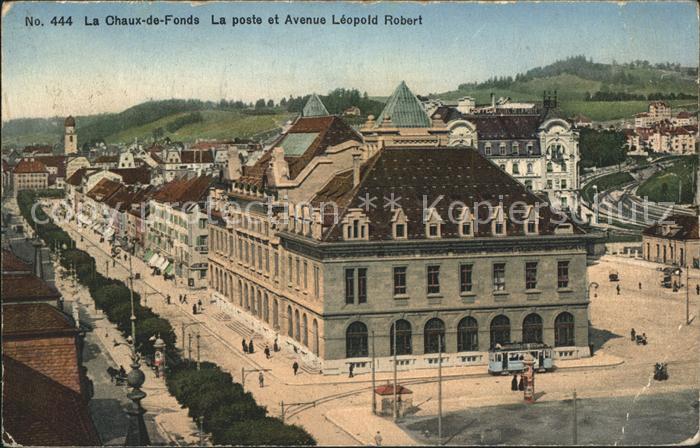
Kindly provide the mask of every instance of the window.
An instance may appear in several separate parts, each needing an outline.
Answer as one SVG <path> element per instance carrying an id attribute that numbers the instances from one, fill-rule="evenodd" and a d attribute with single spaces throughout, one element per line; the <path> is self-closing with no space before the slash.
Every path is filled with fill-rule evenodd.
<path id="1" fill-rule="evenodd" d="M 303 264 L 303 275 L 304 289 L 307 290 L 308 290 L 308 266 L 307 261 L 304 261 Z"/>
<path id="2" fill-rule="evenodd" d="M 427 294 L 440 294 L 440 285 L 439 280 L 440 266 L 427 266 Z"/>
<path id="3" fill-rule="evenodd" d="M 496 291 L 505 291 L 505 263 L 497 263 L 493 265 L 493 289 Z"/>
<path id="4" fill-rule="evenodd" d="M 346 304 L 354 304 L 354 269 L 345 269 L 345 292 Z"/>
<path id="5" fill-rule="evenodd" d="M 314 269 L 314 297 L 318 298 L 320 295 L 320 272 L 318 266 L 314 266 L 313 271 Z"/>
<path id="6" fill-rule="evenodd" d="M 526 223 L 526 229 L 528 234 L 536 234 L 537 232 L 537 225 L 536 221 L 533 221 L 531 220 Z"/>
<path id="7" fill-rule="evenodd" d="M 292 283 L 293 275 L 293 266 L 292 257 L 293 256 L 289 255 L 287 261 L 288 278 L 288 282 L 291 284 Z"/>
<path id="8" fill-rule="evenodd" d="M 532 174 L 533 172 L 533 164 L 531 163 L 527 163 L 527 174 Z"/>
<path id="9" fill-rule="evenodd" d="M 406 294 L 407 289 L 406 284 L 406 267 L 394 267 L 393 270 L 394 295 L 402 295 Z"/>
<path id="10" fill-rule="evenodd" d="M 567 189 L 567 180 L 565 179 L 561 179 L 561 189 Z"/>
<path id="11" fill-rule="evenodd" d="M 273 262 L 274 260 L 274 275 L 276 279 L 279 275 L 279 255 L 276 251 L 274 254 Z"/>
<path id="12" fill-rule="evenodd" d="M 390 355 L 394 356 L 394 348 L 396 348 L 396 355 L 408 355 L 412 354 L 412 330 L 411 325 L 408 321 L 401 319 L 392 324 L 390 328 Z"/>
<path id="13" fill-rule="evenodd" d="M 491 348 L 493 348 L 498 344 L 502 345 L 506 343 L 510 342 L 510 322 L 508 318 L 504 315 L 498 315 L 492 320 L 490 328 L 491 344 Z"/>
<path id="14" fill-rule="evenodd" d="M 553 181 L 550 179 L 548 179 L 547 182 L 547 189 L 553 189 Z"/>
<path id="15" fill-rule="evenodd" d="M 437 237 L 438 235 L 438 224 L 430 224 L 429 227 L 429 236 L 433 237 Z"/>
<path id="16" fill-rule="evenodd" d="M 438 318 L 432 318 L 425 324 L 424 331 L 424 352 L 425 354 L 445 352 L 445 326 L 443 321 Z"/>
<path id="17" fill-rule="evenodd" d="M 459 322 L 457 339 L 458 347 L 457 352 L 469 351 L 478 351 L 478 322 L 472 317 L 465 317 Z"/>
<path id="18" fill-rule="evenodd" d="M 519 171 L 519 163 L 515 162 L 513 162 L 512 167 L 512 173 L 515 174 L 520 174 Z"/>
<path id="19" fill-rule="evenodd" d="M 538 262 L 526 262 L 525 269 L 525 279 L 526 289 L 531 290 L 537 288 L 537 268 Z"/>
<path id="20" fill-rule="evenodd" d="M 472 283 L 472 268 L 473 268 L 472 264 L 461 264 L 460 267 L 460 292 L 464 293 L 472 291 L 473 284 Z"/>
<path id="21" fill-rule="evenodd" d="M 300 285 L 300 261 L 299 257 L 296 257 L 295 260 L 295 268 L 296 266 L 295 275 L 295 285 L 298 286 Z"/>
<path id="22" fill-rule="evenodd" d="M 532 190 L 533 186 L 533 184 L 531 180 L 525 180 L 525 182 L 524 183 L 527 189 L 528 190 Z"/>
<path id="23" fill-rule="evenodd" d="M 402 224 L 395 224 L 395 238 L 406 238 L 406 228 L 405 224 L 401 223 Z"/>
<path id="24" fill-rule="evenodd" d="M 259 244 L 257 248 L 258 262 L 258 269 L 261 270 L 262 270 L 263 261 L 262 252 L 262 246 L 260 245 Z"/>
<path id="25" fill-rule="evenodd" d="M 562 346 L 575 346 L 575 334 L 574 316 L 567 312 L 564 312 L 559 314 L 555 320 L 555 346 L 559 347 Z"/>
<path id="26" fill-rule="evenodd" d="M 473 234 L 473 229 L 472 222 L 470 221 L 466 221 L 461 223 L 461 235 L 464 236 L 472 236 Z"/>
<path id="27" fill-rule="evenodd" d="M 502 222 L 496 222 L 495 225 L 495 234 L 497 235 L 501 235 L 505 233 L 504 227 L 504 223 Z"/>
<path id="28" fill-rule="evenodd" d="M 255 243 L 251 242 L 250 243 L 250 256 L 251 254 L 250 260 L 250 264 L 252 268 L 255 268 L 256 260 L 256 250 Z"/>
<path id="29" fill-rule="evenodd" d="M 569 285 L 569 261 L 559 261 L 557 271 L 557 278 L 558 288 L 567 288 Z"/>
<path id="30" fill-rule="evenodd" d="M 367 303 L 367 268 L 358 268 L 358 303 Z"/>
<path id="31" fill-rule="evenodd" d="M 522 343 L 542 343 L 543 326 L 543 322 L 541 317 L 537 313 L 533 313 L 526 316 L 523 322 L 523 328 Z"/>
<path id="32" fill-rule="evenodd" d="M 361 322 L 353 322 L 348 328 L 346 332 L 346 358 L 360 357 L 364 357 L 368 356 L 368 333 L 366 325 Z"/>
<path id="33" fill-rule="evenodd" d="M 484 147 L 485 149 L 485 154 L 487 155 L 491 155 L 492 153 L 492 147 L 490 142 L 487 142 Z"/>
<path id="34" fill-rule="evenodd" d="M 552 162 L 547 162 L 546 169 L 547 172 L 549 173 L 553 172 L 553 166 Z"/>
<path id="35" fill-rule="evenodd" d="M 513 142 L 512 145 L 511 150 L 512 154 L 518 154 L 519 150 L 519 143 L 517 142 Z"/>
<path id="36" fill-rule="evenodd" d="M 502 141 L 499 145 L 499 151 L 501 155 L 505 155 L 506 153 L 506 144 L 503 142 Z"/>

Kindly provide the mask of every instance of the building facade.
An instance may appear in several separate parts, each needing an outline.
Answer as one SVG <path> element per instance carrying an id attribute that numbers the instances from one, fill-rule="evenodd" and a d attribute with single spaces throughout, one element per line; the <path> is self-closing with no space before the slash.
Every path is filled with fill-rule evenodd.
<path id="1" fill-rule="evenodd" d="M 14 168 L 13 173 L 13 189 L 15 193 L 21 190 L 40 190 L 48 188 L 49 182 L 49 172 L 44 164 L 35 158 L 26 158 L 21 160 Z"/>
<path id="2" fill-rule="evenodd" d="M 438 351 L 443 350 L 443 366 L 486 364 L 490 347 L 510 341 L 541 342 L 554 346 L 557 358 L 589 356 L 586 245 L 591 238 L 555 209 L 538 206 L 539 198 L 471 148 L 435 145 L 389 145 L 367 126 L 372 142 L 358 145 L 351 138 L 313 153 L 304 163 L 311 164 L 329 149 L 352 145 L 353 158 L 326 166 L 327 180 L 318 187 L 304 188 L 304 181 L 283 193 L 275 187 L 278 176 L 271 158 L 267 162 L 268 170 L 244 171 L 229 185 L 215 192 L 210 200 L 218 214 L 209 234 L 209 293 L 224 311 L 238 314 L 256 330 L 294 346 L 304 361 L 317 366 L 325 373 L 347 372 L 351 364 L 357 373 L 372 368 L 369 349 L 373 339 L 379 370 L 389 370 L 394 347 L 402 370 L 436 367 Z M 408 110 L 402 100 L 393 105 L 398 122 L 409 123 L 412 118 L 397 112 Z M 392 139 L 408 134 L 393 131 Z M 417 124 L 429 126 L 422 116 Z"/>
<path id="3" fill-rule="evenodd" d="M 642 238 L 643 258 L 648 261 L 681 267 L 688 266 L 700 269 L 700 216 L 675 215 L 667 218 L 664 223 L 658 223 L 649 227 L 643 231 Z"/>

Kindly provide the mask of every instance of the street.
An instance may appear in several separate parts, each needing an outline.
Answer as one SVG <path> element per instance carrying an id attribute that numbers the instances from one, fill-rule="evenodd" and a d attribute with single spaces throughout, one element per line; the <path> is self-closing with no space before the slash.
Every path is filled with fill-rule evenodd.
<path id="1" fill-rule="evenodd" d="M 591 304 L 591 337 L 596 353 L 591 364 L 558 361 L 559 371 L 537 376 L 537 402 L 555 404 L 569 399 L 575 386 L 581 399 L 607 399 L 614 401 L 613 397 L 633 397 L 643 391 L 647 394 L 678 393 L 698 385 L 698 322 L 685 326 L 685 295 L 660 288 L 655 265 L 635 260 L 636 265 L 616 257 L 607 256 L 589 269 L 589 281 L 599 283 Z M 187 334 L 200 332 L 200 359 L 216 362 L 232 374 L 235 381 L 240 381 L 241 368 L 252 369 L 267 368 L 264 388 L 260 388 L 252 375 L 248 375 L 246 387 L 271 415 L 280 416 L 280 402 L 306 404 L 288 407 L 285 413 L 288 422 L 303 425 L 321 444 L 352 445 L 370 441 L 375 427 L 383 427 L 383 435 L 394 427 L 392 421 L 371 415 L 371 390 L 368 375 L 357 375 L 352 379 L 315 374 L 303 371 L 296 377 L 290 372 L 295 353 L 283 349 L 268 360 L 261 352 L 263 341 L 256 338 L 256 354 L 244 355 L 240 349 L 241 331 L 247 335 L 255 333 L 236 324 L 201 295 L 205 309 L 203 314 L 191 315 L 191 303 L 180 305 L 177 299 L 185 290 L 150 274 L 143 261 L 133 258 L 134 270 L 141 273 L 143 280 L 135 282 L 135 289 L 143 295 L 148 306 L 170 321 L 180 340 L 180 324 L 202 323 L 187 327 Z M 447 414 L 481 406 L 520 405 L 523 397 L 510 393 L 510 377 L 488 377 L 482 365 L 471 368 L 446 369 L 443 385 L 443 413 Z M 437 414 L 436 372 L 432 371 L 401 372 L 398 380 L 411 389 L 418 408 L 412 418 L 421 419 L 432 418 Z M 72 225 L 68 229 L 80 248 L 87 249 L 98 261 L 98 270 L 104 273 L 108 267 L 110 276 L 125 280 L 128 275 L 128 263 L 121 258 L 113 268 L 108 243 L 100 244 L 94 234 L 85 234 L 83 243 Z M 656 361 L 668 362 L 670 379 L 662 383 L 650 380 Z M 649 346 L 639 346 L 629 341 L 629 332 L 632 327 L 649 338 Z M 617 283 L 608 282 L 609 269 L 619 270 L 621 295 L 616 294 Z M 396 433 L 396 442 L 411 443 L 413 437 Z M 691 295 L 691 314 L 697 315 L 698 297 Z M 165 305 L 164 294 L 171 294 L 171 305 Z M 388 381 L 390 375 L 378 375 L 378 382 Z M 695 272 L 690 282 L 693 286 L 700 276 Z M 192 343 L 192 356 L 196 357 L 196 346 Z M 641 280 L 643 289 L 637 287 Z"/>

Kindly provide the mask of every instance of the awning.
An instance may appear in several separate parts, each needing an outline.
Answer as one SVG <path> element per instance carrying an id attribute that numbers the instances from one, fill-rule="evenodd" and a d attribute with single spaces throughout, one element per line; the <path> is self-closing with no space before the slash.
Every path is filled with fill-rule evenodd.
<path id="1" fill-rule="evenodd" d="M 169 262 L 167 259 L 164 259 L 163 262 L 158 265 L 158 268 L 162 271 L 164 271 L 170 263 Z"/>
<path id="2" fill-rule="evenodd" d="M 172 274 L 173 270 L 174 270 L 174 266 L 173 264 L 169 264 L 165 271 L 165 274 Z"/>
<path id="3" fill-rule="evenodd" d="M 153 254 L 149 260 L 148 263 L 149 266 L 154 266 L 156 261 L 158 257 L 158 254 Z"/>
<path id="4" fill-rule="evenodd" d="M 109 238 L 115 233 L 113 228 L 110 227 L 105 230 L 103 235 L 104 235 L 105 238 Z"/>
<path id="5" fill-rule="evenodd" d="M 148 262 L 153 255 L 153 252 L 149 249 L 147 250 L 146 251 L 144 257 L 144 261 Z"/>

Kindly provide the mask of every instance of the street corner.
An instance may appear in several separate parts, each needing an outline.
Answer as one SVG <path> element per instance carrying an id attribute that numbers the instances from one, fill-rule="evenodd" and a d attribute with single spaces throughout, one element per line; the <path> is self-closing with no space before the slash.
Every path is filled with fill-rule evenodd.
<path id="1" fill-rule="evenodd" d="M 381 445 L 390 446 L 414 446 L 419 444 L 405 432 L 394 422 L 390 416 L 386 417 L 379 416 L 372 413 L 370 407 L 338 407 L 324 413 L 324 418 L 350 436 L 359 443 L 364 446 L 373 446 L 378 445 L 376 438 L 379 432 Z"/>

